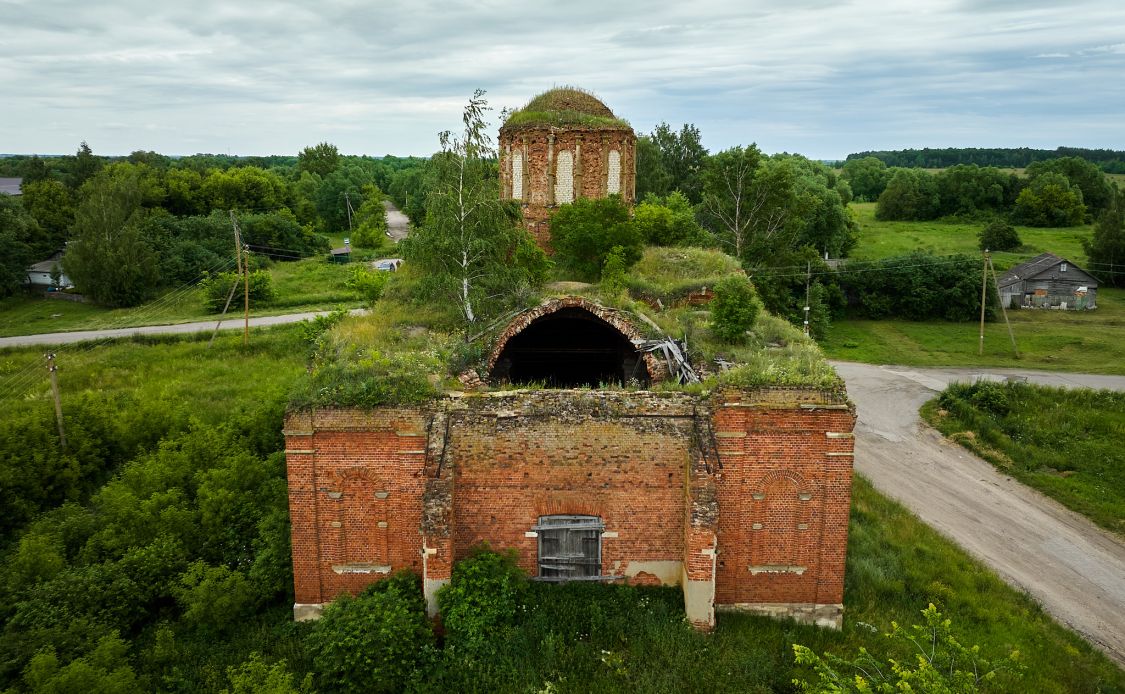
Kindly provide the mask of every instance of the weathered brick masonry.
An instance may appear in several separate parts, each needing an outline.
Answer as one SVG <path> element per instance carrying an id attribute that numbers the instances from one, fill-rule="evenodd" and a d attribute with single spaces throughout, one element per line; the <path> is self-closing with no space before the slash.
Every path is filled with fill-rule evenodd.
<path id="1" fill-rule="evenodd" d="M 432 608 L 434 592 L 448 581 L 452 564 L 479 542 L 517 550 L 523 568 L 538 574 L 536 526 L 542 516 L 592 516 L 602 520 L 600 574 L 606 580 L 683 585 L 688 616 L 702 628 L 714 624 L 714 608 L 752 610 L 838 626 L 840 620 L 851 475 L 853 411 L 841 397 L 816 390 L 767 389 L 717 393 L 704 399 L 681 393 L 614 390 L 543 390 L 451 395 L 427 408 L 334 409 L 290 414 L 286 427 L 297 618 L 313 616 L 340 592 L 354 592 L 391 571 L 406 567 L 423 575 Z"/>
<path id="2" fill-rule="evenodd" d="M 632 205 L 635 198 L 635 159 L 636 137 L 629 127 L 542 126 L 501 127 L 499 141 L 500 154 L 499 167 L 502 199 L 520 201 L 525 225 L 542 247 L 549 249 L 549 217 L 558 205 L 570 203 L 579 198 L 603 198 L 613 194 L 621 195 L 627 205 Z"/>

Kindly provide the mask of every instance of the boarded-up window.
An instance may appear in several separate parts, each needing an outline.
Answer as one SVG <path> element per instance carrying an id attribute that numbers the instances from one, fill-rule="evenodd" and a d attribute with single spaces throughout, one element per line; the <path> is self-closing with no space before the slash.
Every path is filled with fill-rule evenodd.
<path id="1" fill-rule="evenodd" d="M 511 161 L 512 199 L 519 200 L 523 199 L 523 155 L 521 151 L 512 152 Z"/>
<path id="2" fill-rule="evenodd" d="M 601 536 L 604 526 L 600 518 L 593 516 L 554 515 L 540 517 L 536 530 L 539 538 L 539 578 L 553 580 L 566 580 L 599 577 L 601 568 Z"/>
<path id="3" fill-rule="evenodd" d="M 621 159 L 619 151 L 615 150 L 609 152 L 607 172 L 607 194 L 619 194 L 621 191 Z"/>
<path id="4" fill-rule="evenodd" d="M 568 151 L 560 151 L 557 157 L 555 195 L 555 200 L 556 204 L 564 204 L 573 202 L 573 190 L 574 186 L 573 171 L 573 154 Z"/>

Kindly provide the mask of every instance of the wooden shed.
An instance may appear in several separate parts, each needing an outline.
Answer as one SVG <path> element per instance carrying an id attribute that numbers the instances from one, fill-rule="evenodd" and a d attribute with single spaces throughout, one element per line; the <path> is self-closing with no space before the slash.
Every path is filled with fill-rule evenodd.
<path id="1" fill-rule="evenodd" d="M 1086 271 L 1065 259 L 1049 253 L 1045 253 L 1012 268 L 998 280 L 1001 302 L 1012 308 L 1096 309 L 1097 280 Z"/>

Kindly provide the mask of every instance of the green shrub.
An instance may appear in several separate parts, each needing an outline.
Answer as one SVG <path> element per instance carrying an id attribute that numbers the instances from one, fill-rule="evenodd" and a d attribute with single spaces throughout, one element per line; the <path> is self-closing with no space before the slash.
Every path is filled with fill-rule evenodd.
<path id="1" fill-rule="evenodd" d="M 752 285 L 746 277 L 732 275 L 719 281 L 714 290 L 715 296 L 711 303 L 712 323 L 712 331 L 721 340 L 728 343 L 744 342 L 746 333 L 753 325 L 762 309 L 762 305 L 756 294 Z"/>
<path id="2" fill-rule="evenodd" d="M 1008 414 L 1010 410 L 1010 406 L 1007 389 L 1001 384 L 985 381 L 974 385 L 970 390 L 969 400 L 974 406 L 991 414 L 1002 417 Z"/>
<path id="3" fill-rule="evenodd" d="M 473 549 L 472 554 L 454 565 L 450 584 L 441 590 L 437 596 L 446 632 L 446 647 L 471 660 L 497 652 L 497 645 L 517 623 L 517 618 L 527 599 L 528 575 L 516 565 L 516 553 L 512 549 L 502 553 L 491 551 L 486 544 Z"/>
<path id="4" fill-rule="evenodd" d="M 985 250 L 1004 251 L 1018 248 L 1022 243 L 1017 231 L 1014 227 L 1003 221 L 994 221 L 982 230 L 978 235 L 980 249 Z"/>
<path id="5" fill-rule="evenodd" d="M 845 266 L 838 279 L 848 297 L 849 309 L 860 317 L 875 319 L 891 316 L 909 320 L 939 320 L 960 321 L 972 320 L 979 316 L 981 292 L 981 260 L 967 255 L 937 256 L 923 251 L 876 261 Z M 999 299 L 993 287 L 989 292 L 986 317 L 993 318 Z"/>
<path id="6" fill-rule="evenodd" d="M 310 673 L 297 687 L 293 682 L 293 675 L 289 672 L 285 660 L 269 665 L 259 652 L 252 652 L 249 658 L 237 667 L 229 667 L 227 671 L 231 686 L 223 690 L 223 694 L 304 694 L 312 692 L 312 677 Z"/>
<path id="7" fill-rule="evenodd" d="M 345 357 L 323 364 L 306 380 L 297 386 L 291 398 L 291 405 L 298 409 L 315 406 L 373 407 L 390 404 L 416 404 L 440 395 L 439 385 L 433 378 L 447 370 L 435 355 L 408 352 L 385 355 L 376 352 L 350 359 Z"/>
<path id="8" fill-rule="evenodd" d="M 412 574 L 404 572 L 376 583 L 355 598 L 343 594 L 327 607 L 309 637 L 319 686 L 326 691 L 363 693 L 382 692 L 401 692 L 420 674 L 433 654 L 434 636 L 426 615 L 420 580 Z"/>
<path id="9" fill-rule="evenodd" d="M 620 196 L 615 195 L 607 198 L 594 199 L 582 198 L 571 204 L 563 205 L 553 214 L 550 221 L 551 243 L 556 253 L 556 261 L 583 279 L 592 280 L 599 278 L 607 257 L 614 247 L 621 246 L 626 265 L 631 265 L 640 259 L 643 243 L 639 233 L 630 219 L 629 211 Z"/>
<path id="10" fill-rule="evenodd" d="M 601 280 L 602 291 L 610 297 L 617 297 L 624 293 L 626 286 L 625 276 L 627 268 L 624 247 L 615 245 L 607 256 L 603 265 Z"/>
<path id="11" fill-rule="evenodd" d="M 806 646 L 792 644 L 797 664 L 811 667 L 815 675 L 815 681 L 793 680 L 799 690 L 811 694 L 861 694 L 875 692 L 929 692 L 951 694 L 974 694 L 978 692 L 1007 692 L 1019 690 L 1015 686 L 1024 668 L 1019 662 L 1019 652 L 1014 650 L 1007 656 L 993 660 L 985 659 L 978 646 L 965 647 L 951 631 L 951 620 L 945 619 L 932 602 L 922 613 L 925 623 L 905 629 L 894 623 L 886 637 L 898 651 L 884 663 L 875 657 L 865 648 L 861 647 L 858 656 L 850 660 L 827 654 L 823 658 Z"/>
<path id="12" fill-rule="evenodd" d="M 349 272 L 349 277 L 345 282 L 345 286 L 358 294 L 360 298 L 370 303 L 377 301 L 382 295 L 388 281 L 390 273 L 371 269 L 361 264 L 351 265 Z"/>
<path id="13" fill-rule="evenodd" d="M 208 632 L 225 632 L 236 626 L 258 606 L 259 598 L 255 587 L 243 573 L 223 566 L 208 566 L 204 561 L 195 561 L 183 575 L 175 591 L 177 599 L 183 607 L 185 620 Z"/>
<path id="14" fill-rule="evenodd" d="M 221 312 L 226 304 L 233 285 L 234 291 L 229 307 L 236 308 L 243 306 L 248 281 L 250 305 L 255 307 L 267 304 L 275 298 L 275 293 L 271 274 L 265 270 L 255 270 L 250 272 L 247 281 L 236 273 L 221 273 L 208 276 L 201 284 L 204 291 L 205 303 L 210 312 Z"/>
<path id="15" fill-rule="evenodd" d="M 635 209 L 633 222 L 646 245 L 665 246 L 683 246 L 706 245 L 711 239 L 696 220 L 690 201 L 680 191 L 675 191 L 663 198 L 650 194 Z"/>

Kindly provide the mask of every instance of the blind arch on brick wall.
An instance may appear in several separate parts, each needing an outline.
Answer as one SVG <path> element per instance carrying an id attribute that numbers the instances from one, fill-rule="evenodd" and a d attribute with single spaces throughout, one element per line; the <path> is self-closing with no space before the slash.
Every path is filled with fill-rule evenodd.
<path id="1" fill-rule="evenodd" d="M 607 174 L 607 194 L 621 194 L 621 156 L 619 150 L 610 150 L 608 155 Z"/>
<path id="2" fill-rule="evenodd" d="M 567 204 L 573 202 L 574 196 L 573 155 L 570 151 L 564 150 L 557 153 L 555 188 L 555 204 Z"/>
<path id="3" fill-rule="evenodd" d="M 522 152 L 517 150 L 513 152 L 510 159 L 511 163 L 512 199 L 519 200 L 523 200 L 523 156 Z"/>

